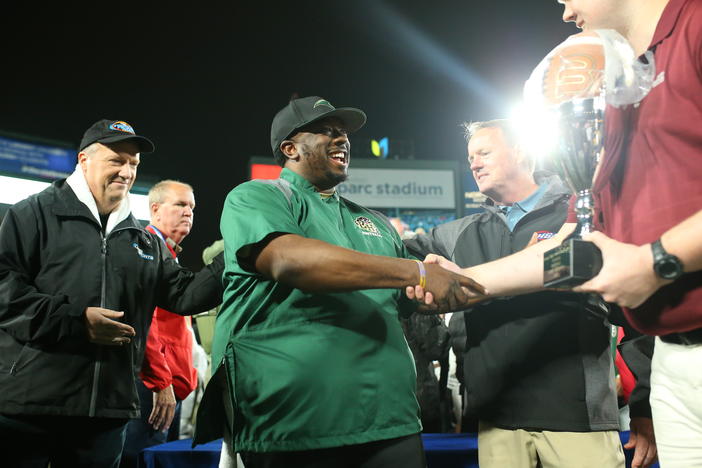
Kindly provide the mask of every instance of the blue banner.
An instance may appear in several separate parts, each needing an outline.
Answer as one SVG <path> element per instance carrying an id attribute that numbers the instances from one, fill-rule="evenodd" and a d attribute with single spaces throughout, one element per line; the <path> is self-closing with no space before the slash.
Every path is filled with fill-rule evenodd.
<path id="1" fill-rule="evenodd" d="M 65 178 L 72 173 L 76 164 L 76 151 L 56 146 L 52 146 L 14 139 L 0 136 L 0 171 L 21 175 L 51 179 Z"/>

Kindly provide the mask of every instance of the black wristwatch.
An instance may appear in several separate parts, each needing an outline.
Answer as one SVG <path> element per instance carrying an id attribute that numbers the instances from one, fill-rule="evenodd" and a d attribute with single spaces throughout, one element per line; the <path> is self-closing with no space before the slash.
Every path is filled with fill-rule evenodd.
<path id="1" fill-rule="evenodd" d="M 667 252 L 663 247 L 659 238 L 656 242 L 651 243 L 651 247 L 653 255 L 653 267 L 655 272 L 660 278 L 668 280 L 674 280 L 680 277 L 683 273 L 683 266 L 679 258 Z"/>

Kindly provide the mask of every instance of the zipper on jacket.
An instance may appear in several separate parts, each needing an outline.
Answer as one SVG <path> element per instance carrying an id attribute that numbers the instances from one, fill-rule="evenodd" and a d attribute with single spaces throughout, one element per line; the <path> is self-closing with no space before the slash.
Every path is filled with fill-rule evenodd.
<path id="1" fill-rule="evenodd" d="M 134 229 L 141 231 L 139 228 L 129 226 L 131 227 L 124 227 L 119 229 L 115 229 L 106 235 L 101 231 L 100 235 L 101 237 L 101 283 L 100 308 L 106 308 L 106 269 L 107 239 L 113 234 L 120 231 Z M 97 345 L 96 357 L 96 361 L 93 374 L 93 385 L 92 383 L 89 411 L 89 416 L 94 418 L 96 410 L 99 378 L 101 369 L 101 363 L 103 351 L 103 345 Z"/>
<path id="2" fill-rule="evenodd" d="M 89 417 L 95 417 L 99 377 L 100 375 L 102 353 L 103 350 L 102 345 L 98 345 L 96 353 L 96 361 L 94 369 L 89 410 Z M 107 238 L 101 231 L 101 292 L 100 307 L 105 309 L 106 301 L 106 256 L 107 246 L 106 248 Z"/>

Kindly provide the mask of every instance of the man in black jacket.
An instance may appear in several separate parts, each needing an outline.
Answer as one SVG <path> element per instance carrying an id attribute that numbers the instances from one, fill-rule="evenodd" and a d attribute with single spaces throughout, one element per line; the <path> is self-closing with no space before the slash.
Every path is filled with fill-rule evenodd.
<path id="1" fill-rule="evenodd" d="M 624 467 L 624 460 L 618 435 L 618 413 L 610 348 L 610 324 L 602 318 L 607 306 L 593 297 L 572 293 L 546 291 L 493 301 L 476 307 L 464 314 L 466 333 L 464 367 L 466 411 L 479 419 L 479 455 L 481 467 L 576 467 L 583 466 Z M 468 156 L 472 172 L 480 191 L 489 198 L 484 211 L 435 228 L 428 235 L 405 241 L 409 250 L 419 256 L 433 253 L 441 255 L 463 267 L 478 265 L 506 256 L 524 248 L 535 233 L 538 241 L 557 233 L 566 219 L 569 193 L 556 177 L 534 177 L 534 161 L 518 145 L 508 121 L 490 121 L 467 126 Z M 643 460 L 649 449 L 654 451 L 647 387 L 649 369 L 645 364 L 638 374 L 640 384 L 632 396 L 632 446 L 636 445 L 636 460 Z M 461 320 L 460 314 L 454 314 L 454 320 Z"/>
<path id="2" fill-rule="evenodd" d="M 141 152 L 152 152 L 155 146 L 146 138 L 135 134 L 131 126 L 123 121 L 100 120 L 88 129 L 80 143 L 77 169 L 68 179 L 55 182 L 51 187 L 12 206 L 0 227 L 0 414 L 0 435 L 3 463 L 8 466 L 45 467 L 49 461 L 52 467 L 118 466 L 128 419 L 140 416 L 135 380 L 143 355 L 145 342 L 155 305 L 182 314 L 196 313 L 216 305 L 221 299 L 221 259 L 196 275 L 180 268 L 166 252 L 158 238 L 144 230 L 131 213 L 127 195 L 135 179 Z"/>
<path id="3" fill-rule="evenodd" d="M 442 365 L 442 370 L 448 370 L 448 361 L 450 346 L 450 338 L 448 329 L 443 318 L 437 315 L 425 315 L 416 313 L 400 320 L 404 334 L 413 356 L 416 370 L 416 396 L 420 407 L 422 427 L 422 432 L 431 433 L 450 432 L 450 410 L 447 390 L 437 377 L 435 371 L 434 362 L 439 361 Z"/>

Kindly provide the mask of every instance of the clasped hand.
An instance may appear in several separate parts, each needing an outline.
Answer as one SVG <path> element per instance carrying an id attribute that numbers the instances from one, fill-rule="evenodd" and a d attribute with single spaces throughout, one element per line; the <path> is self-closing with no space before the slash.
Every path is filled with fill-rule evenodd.
<path id="1" fill-rule="evenodd" d="M 488 292 L 485 287 L 468 277 L 461 274 L 461 269 L 454 263 L 439 255 L 430 254 L 424 260 L 426 271 L 426 284 L 424 288 L 418 285 L 414 286 L 408 286 L 405 291 L 408 298 L 423 303 L 419 309 L 420 313 L 434 314 L 464 309 L 487 298 Z"/>

